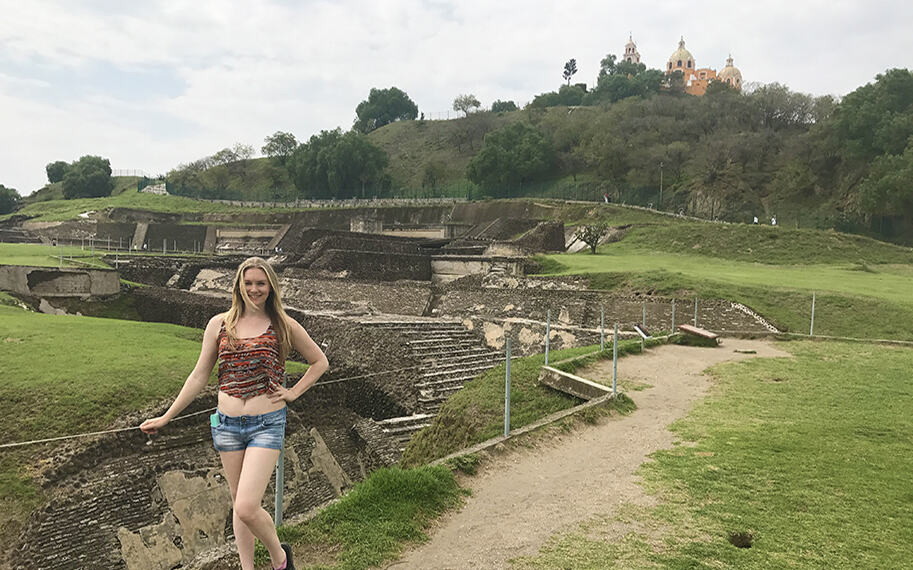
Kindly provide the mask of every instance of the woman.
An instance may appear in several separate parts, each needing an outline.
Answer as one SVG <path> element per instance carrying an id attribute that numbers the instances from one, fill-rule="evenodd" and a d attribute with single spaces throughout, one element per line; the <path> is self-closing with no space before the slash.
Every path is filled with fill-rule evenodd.
<path id="1" fill-rule="evenodd" d="M 280 544 L 272 518 L 260 505 L 283 443 L 288 403 L 298 399 L 328 368 L 327 358 L 301 325 L 286 314 L 281 302 L 276 273 L 265 260 L 253 256 L 239 266 L 232 288 L 232 305 L 229 311 L 212 317 L 205 329 L 202 350 L 196 365 L 165 415 L 145 421 L 140 427 L 143 432 L 154 434 L 182 411 L 206 386 L 213 367 L 218 359 L 218 411 L 211 416 L 211 429 L 215 448 L 219 453 L 233 501 L 233 530 L 243 570 L 253 570 L 255 538 L 259 538 L 269 552 L 273 569 L 293 570 L 291 550 L 287 544 Z M 285 359 L 294 348 L 311 364 L 304 376 L 289 390 L 282 386 Z"/>

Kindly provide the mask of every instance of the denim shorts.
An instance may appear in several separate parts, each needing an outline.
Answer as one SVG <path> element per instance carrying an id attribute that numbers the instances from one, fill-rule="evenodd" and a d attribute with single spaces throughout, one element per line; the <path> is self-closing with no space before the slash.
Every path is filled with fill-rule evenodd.
<path id="1" fill-rule="evenodd" d="M 257 447 L 281 450 L 283 445 L 287 415 L 287 406 L 268 414 L 257 415 L 228 416 L 217 410 L 218 425 L 212 425 L 211 430 L 215 449 L 220 452 L 240 451 L 250 447 Z"/>

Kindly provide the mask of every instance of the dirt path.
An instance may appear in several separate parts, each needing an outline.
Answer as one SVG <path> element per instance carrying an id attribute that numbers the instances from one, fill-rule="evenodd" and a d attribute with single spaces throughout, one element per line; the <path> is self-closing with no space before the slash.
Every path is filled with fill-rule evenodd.
<path id="1" fill-rule="evenodd" d="M 726 339 L 722 347 L 711 349 L 669 345 L 651 349 L 646 355 L 627 357 L 619 361 L 619 381 L 628 384 L 647 384 L 652 387 L 629 393 L 639 407 L 632 415 L 609 420 L 542 444 L 533 449 L 511 452 L 488 463 L 483 473 L 466 481 L 473 492 L 463 509 L 443 520 L 429 541 L 388 566 L 392 570 L 419 569 L 492 569 L 509 567 L 509 560 L 518 556 L 535 555 L 548 538 L 572 525 L 598 515 L 612 516 L 622 504 L 650 504 L 650 498 L 643 493 L 634 473 L 653 451 L 671 447 L 674 437 L 665 427 L 686 414 L 710 386 L 710 379 L 701 372 L 716 363 L 755 357 L 790 356 L 764 341 Z M 600 363 L 577 373 L 585 377 L 611 381 L 611 361 Z M 735 353 L 735 349 L 758 351 L 754 354 Z"/>

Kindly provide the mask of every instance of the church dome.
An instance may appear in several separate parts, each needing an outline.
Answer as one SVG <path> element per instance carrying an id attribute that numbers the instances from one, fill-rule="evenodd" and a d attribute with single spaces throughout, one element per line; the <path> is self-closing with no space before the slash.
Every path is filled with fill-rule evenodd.
<path id="1" fill-rule="evenodd" d="M 680 69 L 684 71 L 691 70 L 692 72 L 695 68 L 694 59 L 692 55 L 685 47 L 685 43 L 683 37 L 680 40 L 678 49 L 669 57 L 667 67 L 667 72 L 671 72 Z"/>
<path id="2" fill-rule="evenodd" d="M 735 89 L 741 89 L 742 79 L 741 71 L 733 65 L 733 60 L 731 56 L 726 60 L 726 66 L 722 69 L 718 75 L 718 80 L 725 82 Z"/>

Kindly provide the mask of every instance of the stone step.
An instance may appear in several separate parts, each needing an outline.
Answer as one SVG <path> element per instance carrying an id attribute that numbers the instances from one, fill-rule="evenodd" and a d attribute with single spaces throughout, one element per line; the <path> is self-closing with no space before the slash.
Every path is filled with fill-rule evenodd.
<path id="1" fill-rule="evenodd" d="M 436 391 L 430 394 L 420 394 L 416 401 L 423 406 L 430 404 L 441 404 L 448 399 L 450 395 L 462 389 L 462 387 L 458 387 L 454 388 L 449 388 Z"/>
<path id="2" fill-rule="evenodd" d="M 477 337 L 467 331 L 449 331 L 433 332 L 429 333 L 424 331 L 420 333 L 412 335 L 405 335 L 408 343 L 422 340 L 441 339 L 447 339 L 449 338 L 461 340 L 477 340 Z"/>
<path id="3" fill-rule="evenodd" d="M 439 387 L 443 387 L 458 386 L 459 389 L 467 382 L 477 377 L 473 375 L 466 375 L 462 376 L 447 378 L 440 378 L 432 380 L 426 380 L 415 384 L 416 387 L 420 389 L 436 389 Z"/>
<path id="4" fill-rule="evenodd" d="M 409 347 L 413 354 L 420 355 L 430 352 L 452 352 L 456 350 L 465 350 L 480 347 L 479 343 L 473 340 L 466 340 L 457 342 L 445 342 L 441 341 L 433 342 L 424 342 L 420 344 L 409 344 Z"/>
<path id="5" fill-rule="evenodd" d="M 420 430 L 431 425 L 430 423 L 423 423 L 425 424 L 420 424 L 396 427 L 392 428 L 385 428 L 383 432 L 391 436 L 397 436 L 403 434 L 408 434 L 411 438 L 411 435 Z"/>
<path id="6" fill-rule="evenodd" d="M 472 366 L 464 366 L 456 368 L 429 371 L 420 375 L 420 381 L 432 381 L 447 378 L 467 376 L 475 377 L 495 367 L 479 363 L 479 365 Z"/>
<path id="7" fill-rule="evenodd" d="M 414 415 L 389 418 L 375 422 L 383 428 L 390 427 L 397 427 L 410 424 L 427 422 L 431 420 L 433 416 L 428 414 L 414 414 Z"/>
<path id="8" fill-rule="evenodd" d="M 426 368 L 436 370 L 461 366 L 471 366 L 476 364 L 491 363 L 493 366 L 504 361 L 505 357 L 498 353 L 482 352 L 462 355 L 450 356 L 443 356 L 434 360 L 422 361 Z"/>
<path id="9" fill-rule="evenodd" d="M 467 356 L 477 356 L 489 352 L 488 350 L 480 347 L 452 349 L 435 347 L 428 347 L 417 350 L 413 348 L 412 352 L 424 362 L 435 359 L 442 358 L 460 357 Z"/>
<path id="10" fill-rule="evenodd" d="M 470 336 L 464 337 L 458 337 L 449 335 L 433 338 L 429 338 L 425 337 L 418 339 L 406 341 L 409 346 L 414 347 L 419 347 L 427 345 L 452 344 L 471 343 L 478 345 L 479 341 L 474 337 Z"/>

